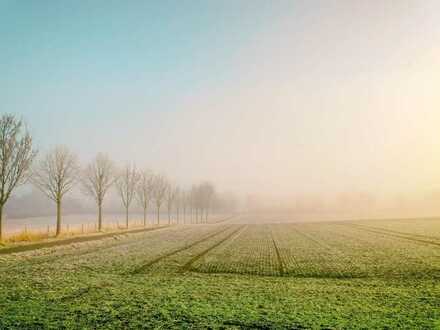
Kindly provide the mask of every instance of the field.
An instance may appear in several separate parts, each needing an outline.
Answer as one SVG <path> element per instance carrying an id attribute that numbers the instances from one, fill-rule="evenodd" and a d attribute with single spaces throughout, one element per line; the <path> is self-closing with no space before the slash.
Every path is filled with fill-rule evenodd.
<path id="1" fill-rule="evenodd" d="M 116 236 L 98 240 L 53 247 L 18 253 L 0 255 L 0 328 L 75 328 L 79 329 L 152 328 L 234 328 L 239 329 L 370 328 L 440 328 L 440 219 L 347 221 L 301 223 L 289 222 L 286 217 L 279 221 L 272 217 L 239 216 L 217 224 L 172 226 L 144 232 Z"/>

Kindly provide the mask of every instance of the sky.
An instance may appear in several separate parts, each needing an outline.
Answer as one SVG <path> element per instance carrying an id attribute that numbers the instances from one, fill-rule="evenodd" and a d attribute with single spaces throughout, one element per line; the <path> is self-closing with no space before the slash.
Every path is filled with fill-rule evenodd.
<path id="1" fill-rule="evenodd" d="M 348 191 L 358 191 L 394 198 L 402 195 L 422 198 L 440 190 L 440 1 L 366 1 L 282 1 L 239 0 L 205 1 L 22 1 L 0 0 L 0 111 L 17 114 L 25 119 L 42 153 L 60 143 L 69 146 L 85 164 L 98 152 L 106 152 L 120 164 L 130 162 L 166 174 L 183 185 L 207 179 L 216 183 L 219 188 L 245 193 L 262 193 L 289 200 L 300 194 L 330 195 Z"/>

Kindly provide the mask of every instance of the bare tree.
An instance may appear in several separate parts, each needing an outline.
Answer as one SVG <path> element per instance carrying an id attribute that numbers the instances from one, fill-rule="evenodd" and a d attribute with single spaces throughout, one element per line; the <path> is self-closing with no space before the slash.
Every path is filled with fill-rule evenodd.
<path id="1" fill-rule="evenodd" d="M 208 218 L 209 211 L 215 191 L 214 187 L 211 183 L 207 182 L 202 183 L 197 185 L 192 186 L 190 193 L 190 197 L 191 213 L 195 210 L 195 217 L 196 223 L 203 222 L 207 222 Z"/>
<path id="2" fill-rule="evenodd" d="M 153 181 L 153 198 L 156 206 L 157 212 L 157 224 L 161 223 L 160 222 L 160 209 L 165 199 L 165 197 L 167 193 L 168 185 L 167 181 L 165 177 L 161 175 L 155 175 Z"/>
<path id="3" fill-rule="evenodd" d="M 191 223 L 193 223 L 195 217 L 195 221 L 197 224 L 197 205 L 196 201 L 197 197 L 197 186 L 195 185 L 194 184 L 191 188 L 190 193 L 189 191 L 190 196 L 189 196 L 191 212 Z"/>
<path id="4" fill-rule="evenodd" d="M 0 242 L 2 239 L 2 227 L 3 209 L 12 192 L 16 187 L 25 183 L 29 176 L 30 172 L 30 167 L 37 153 L 33 148 L 32 143 L 32 139 L 25 126 L 22 120 L 17 119 L 14 115 L 5 114 L 0 117 Z"/>
<path id="5" fill-rule="evenodd" d="M 114 167 L 112 162 L 106 155 L 99 153 L 96 157 L 85 169 L 82 178 L 82 184 L 84 192 L 95 199 L 98 207 L 98 230 L 101 231 L 102 229 L 102 207 L 104 198 L 107 192 L 114 182 Z"/>
<path id="6" fill-rule="evenodd" d="M 150 171 L 144 170 L 146 171 L 141 172 L 139 182 L 137 186 L 136 192 L 136 196 L 138 201 L 140 205 L 143 209 L 143 216 L 144 226 L 146 226 L 147 220 L 147 209 L 150 202 L 153 196 L 154 181 L 154 177 Z"/>
<path id="7" fill-rule="evenodd" d="M 196 185 L 192 187 L 192 195 L 193 207 L 195 211 L 195 222 L 199 224 L 199 218 L 201 223 L 203 219 L 203 205 L 204 207 L 203 191 L 201 185 Z"/>
<path id="8" fill-rule="evenodd" d="M 183 215 L 183 222 L 185 225 L 186 221 L 186 217 L 187 209 L 189 205 L 189 194 L 187 190 L 182 190 L 181 194 L 180 195 L 180 202 L 182 207 Z"/>
<path id="9" fill-rule="evenodd" d="M 136 169 L 135 165 L 127 165 L 121 173 L 117 176 L 116 181 L 116 185 L 119 196 L 120 196 L 126 212 L 126 228 L 130 227 L 129 226 L 129 208 L 135 196 L 136 191 L 136 187 L 139 180 L 139 176 Z"/>
<path id="10" fill-rule="evenodd" d="M 201 203 L 202 205 L 202 209 L 204 209 L 205 213 L 205 222 L 208 222 L 208 218 L 209 210 L 211 206 L 212 200 L 215 194 L 215 189 L 212 183 L 208 182 L 204 182 L 199 186 Z M 203 217 L 202 215 L 202 219 L 203 221 Z"/>
<path id="11" fill-rule="evenodd" d="M 46 154 L 44 158 L 40 160 L 36 168 L 35 168 L 31 179 L 34 185 L 42 191 L 45 195 L 56 203 L 57 211 L 56 235 L 58 236 L 61 232 L 61 214 L 62 198 L 74 187 L 79 170 L 76 156 L 63 146 L 59 146 Z"/>
<path id="12" fill-rule="evenodd" d="M 167 206 L 168 214 L 168 224 L 172 223 L 171 222 L 171 214 L 173 206 L 175 202 L 178 191 L 178 190 L 177 186 L 173 185 L 174 184 L 169 183 L 167 188 L 165 198 Z"/>
<path id="13" fill-rule="evenodd" d="M 182 193 L 180 187 L 176 186 L 178 187 L 175 187 L 175 196 L 174 200 L 176 212 L 176 220 L 177 224 L 179 224 L 180 218 L 180 211 L 182 200 L 181 202 L 182 197 Z"/>

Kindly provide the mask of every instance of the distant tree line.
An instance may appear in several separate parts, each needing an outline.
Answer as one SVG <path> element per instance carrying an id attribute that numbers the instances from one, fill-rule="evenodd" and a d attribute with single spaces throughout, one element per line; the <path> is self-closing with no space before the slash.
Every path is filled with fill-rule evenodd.
<path id="1" fill-rule="evenodd" d="M 154 207 L 157 217 L 155 223 L 159 224 L 161 211 L 165 206 L 168 216 L 168 223 L 204 223 L 208 222 L 210 212 L 215 201 L 220 207 L 227 202 L 218 198 L 214 185 L 209 182 L 203 182 L 184 189 L 160 174 L 156 174 L 149 170 L 138 170 L 134 164 L 129 164 L 119 170 L 108 156 L 100 153 L 88 164 L 84 167 L 80 166 L 76 155 L 65 146 L 58 146 L 48 152 L 37 159 L 38 152 L 33 143 L 32 138 L 23 120 L 14 115 L 4 113 L 0 118 L 0 242 L 3 236 L 3 210 L 14 189 L 28 182 L 36 187 L 56 204 L 56 235 L 61 234 L 63 198 L 78 184 L 82 192 L 94 200 L 97 207 L 97 227 L 100 232 L 103 226 L 103 204 L 107 194 L 111 187 L 115 187 L 125 211 L 126 228 L 129 224 L 129 210 L 135 202 L 143 209 L 143 225 L 147 225 L 147 215 L 150 207 Z M 230 206 L 234 203 L 229 201 Z"/>

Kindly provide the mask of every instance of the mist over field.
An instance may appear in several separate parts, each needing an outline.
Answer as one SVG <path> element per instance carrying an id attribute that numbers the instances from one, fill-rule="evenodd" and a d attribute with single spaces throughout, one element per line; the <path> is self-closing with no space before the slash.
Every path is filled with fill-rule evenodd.
<path id="1" fill-rule="evenodd" d="M 440 329 L 440 1 L 280 0 L 18 1 L 0 0 L 0 329 Z"/>
<path id="2" fill-rule="evenodd" d="M 82 8 L 75 4 L 15 4 L 5 1 L 1 6 L 4 13 L 0 26 L 8 51 L 0 54 L 2 110 L 23 115 L 42 152 L 57 144 L 69 145 L 85 163 L 98 152 L 106 152 L 121 164 L 130 161 L 162 171 L 183 184 L 204 179 L 213 179 L 220 189 L 238 192 L 244 201 L 251 194 L 291 209 L 297 204 L 329 204 L 333 208 L 359 215 L 352 208 L 372 209 L 371 214 L 398 216 L 439 214 L 440 168 L 438 129 L 440 122 L 440 103 L 436 86 L 440 85 L 438 6 L 436 1 L 411 2 L 407 1 L 367 4 L 355 1 L 323 2 L 280 1 L 275 3 L 242 1 L 235 3 L 204 4 L 196 2 L 186 5 L 176 2 L 160 6 L 154 3 L 114 4 L 113 10 L 97 2 Z M 159 15 L 154 19 L 148 19 L 148 28 L 138 24 L 142 16 Z"/>

